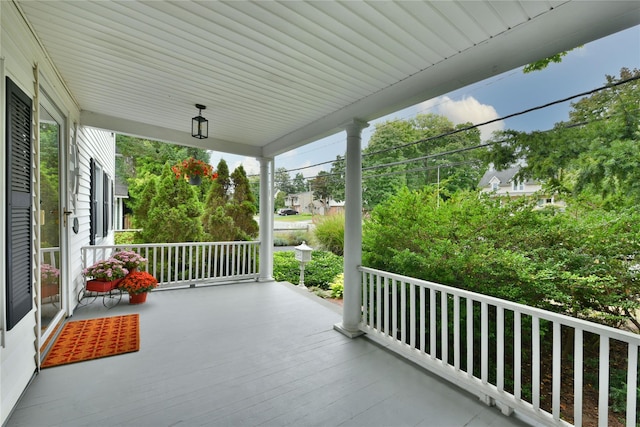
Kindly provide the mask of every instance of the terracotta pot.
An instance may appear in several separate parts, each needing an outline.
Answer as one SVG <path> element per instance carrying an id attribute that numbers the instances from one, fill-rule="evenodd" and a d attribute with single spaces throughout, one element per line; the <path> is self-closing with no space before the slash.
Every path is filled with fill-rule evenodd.
<path id="1" fill-rule="evenodd" d="M 147 291 L 143 293 L 137 294 L 133 294 L 129 293 L 129 303 L 132 304 L 141 304 L 145 302 L 147 297 Z"/>

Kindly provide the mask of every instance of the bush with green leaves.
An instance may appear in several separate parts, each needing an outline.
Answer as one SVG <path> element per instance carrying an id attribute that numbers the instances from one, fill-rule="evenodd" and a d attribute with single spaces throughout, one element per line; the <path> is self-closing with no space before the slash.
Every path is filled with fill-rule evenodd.
<path id="1" fill-rule="evenodd" d="M 341 298 L 343 297 L 344 289 L 344 273 L 342 273 L 338 275 L 330 285 L 331 297 L 334 298 Z"/>
<path id="2" fill-rule="evenodd" d="M 316 239 L 322 248 L 342 257 L 344 250 L 344 235 L 345 217 L 343 213 L 320 217 L 316 217 L 314 234 Z"/>
<path id="3" fill-rule="evenodd" d="M 329 284 L 334 281 L 335 277 L 339 274 L 343 272 L 343 259 L 333 253 L 324 251 L 312 251 L 312 259 L 305 267 L 304 279 L 306 287 L 317 287 L 325 290 L 329 290 Z M 295 259 L 294 251 L 274 252 L 274 278 L 278 281 L 286 281 L 295 284 L 299 283 L 300 269 L 300 263 Z"/>
<path id="4" fill-rule="evenodd" d="M 538 210 L 524 198 L 517 200 L 499 200 L 480 196 L 475 192 L 459 192 L 438 203 L 436 189 L 428 188 L 422 191 L 404 190 L 376 208 L 363 226 L 363 265 L 422 279 L 429 280 L 545 309 L 616 326 L 631 321 L 640 331 L 640 324 L 635 316 L 640 306 L 640 281 L 632 267 L 640 255 L 640 213 L 633 209 L 603 210 L 592 204 L 583 206 L 578 200 L 570 200 L 565 212 Z"/>

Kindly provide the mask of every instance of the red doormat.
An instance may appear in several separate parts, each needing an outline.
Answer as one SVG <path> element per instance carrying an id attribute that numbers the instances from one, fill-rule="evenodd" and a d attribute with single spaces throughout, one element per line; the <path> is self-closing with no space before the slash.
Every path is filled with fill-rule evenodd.
<path id="1" fill-rule="evenodd" d="M 121 354 L 138 351 L 140 343 L 139 332 L 139 314 L 127 315 L 67 322 L 41 366 L 45 368 Z"/>

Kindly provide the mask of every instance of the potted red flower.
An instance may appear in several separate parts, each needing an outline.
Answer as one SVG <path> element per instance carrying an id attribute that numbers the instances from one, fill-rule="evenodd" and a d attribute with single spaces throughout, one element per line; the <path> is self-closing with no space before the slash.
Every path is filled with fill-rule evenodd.
<path id="1" fill-rule="evenodd" d="M 172 169 L 177 179 L 187 178 L 191 185 L 199 185 L 203 178 L 215 179 L 218 175 L 213 169 L 211 165 L 201 160 L 198 160 L 192 157 L 181 162 L 173 166 Z"/>
<path id="2" fill-rule="evenodd" d="M 119 289 L 128 293 L 130 304 L 135 304 L 144 303 L 146 300 L 147 293 L 157 287 L 158 285 L 157 279 L 146 271 L 136 271 L 127 275 L 118 285 Z"/>

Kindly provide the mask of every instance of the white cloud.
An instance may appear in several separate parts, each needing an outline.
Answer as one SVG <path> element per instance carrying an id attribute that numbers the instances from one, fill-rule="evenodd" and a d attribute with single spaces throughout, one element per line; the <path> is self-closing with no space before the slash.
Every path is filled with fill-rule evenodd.
<path id="1" fill-rule="evenodd" d="M 482 104 L 473 97 L 466 97 L 459 101 L 453 100 L 446 96 L 442 96 L 424 102 L 419 104 L 418 108 L 421 113 L 425 113 L 429 112 L 445 116 L 455 124 L 469 122 L 476 124 L 499 118 L 499 116 L 494 107 L 490 105 Z M 505 126 L 504 122 L 502 120 L 486 125 L 479 127 L 482 141 L 489 139 L 493 132 L 497 130 L 503 130 Z"/>
<path id="2" fill-rule="evenodd" d="M 236 168 L 241 165 L 242 165 L 247 175 L 258 175 L 260 172 L 260 165 L 259 161 L 255 158 L 251 157 L 245 157 L 241 160 L 236 162 L 231 166 L 230 164 L 230 173 Z"/>

